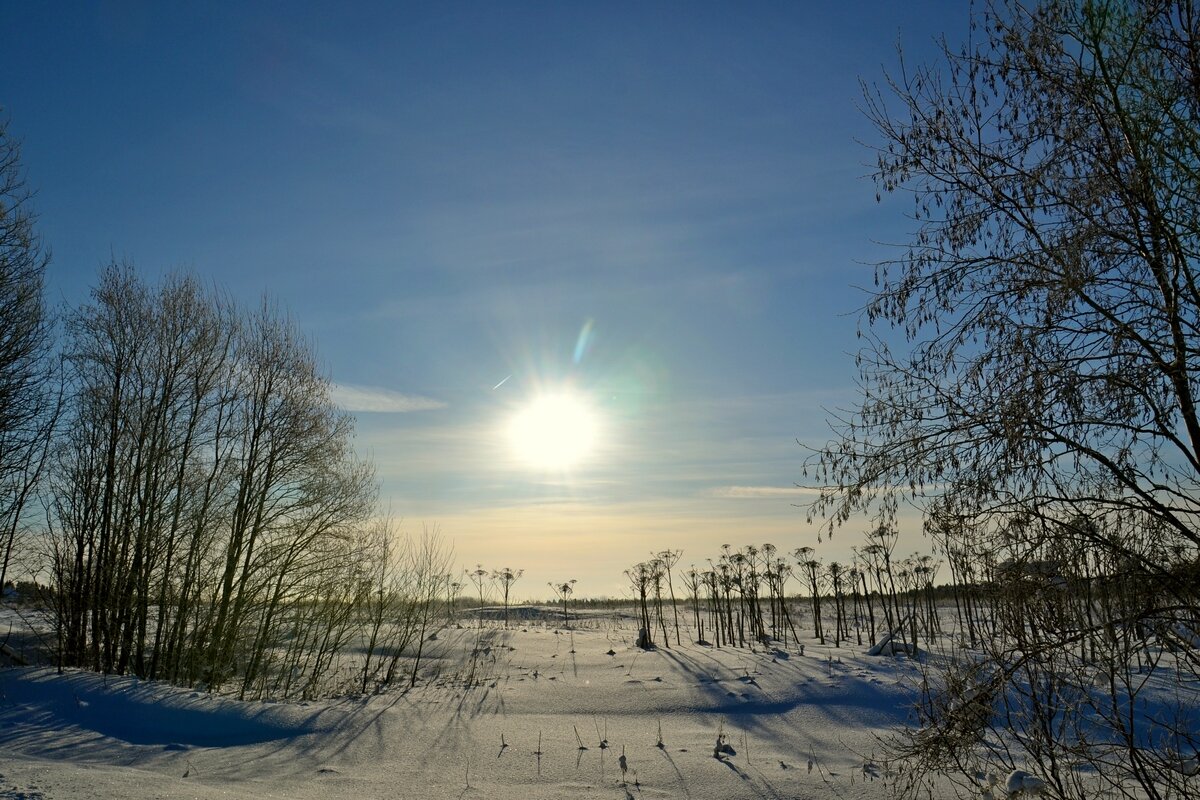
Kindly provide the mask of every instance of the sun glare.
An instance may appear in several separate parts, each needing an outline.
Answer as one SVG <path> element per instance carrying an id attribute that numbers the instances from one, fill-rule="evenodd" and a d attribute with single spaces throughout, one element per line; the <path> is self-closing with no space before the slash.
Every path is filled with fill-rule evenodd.
<path id="1" fill-rule="evenodd" d="M 563 392 L 554 394 L 544 394 L 536 398 L 513 418 L 508 431 L 513 450 L 520 459 L 535 468 L 547 470 L 563 470 L 571 468 L 587 456 L 594 446 L 598 427 L 596 414 L 584 399 L 572 393 Z"/>

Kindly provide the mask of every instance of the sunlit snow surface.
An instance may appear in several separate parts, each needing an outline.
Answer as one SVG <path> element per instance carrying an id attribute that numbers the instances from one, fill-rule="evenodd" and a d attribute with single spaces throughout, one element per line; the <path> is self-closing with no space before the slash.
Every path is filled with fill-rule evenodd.
<path id="1" fill-rule="evenodd" d="M 723 650 L 694 645 L 642 652 L 631 646 L 637 634 L 630 623 L 598 618 L 579 622 L 580 631 L 556 630 L 553 622 L 523 621 L 507 632 L 490 620 L 487 627 L 442 631 L 423 681 L 412 691 L 300 704 L 245 703 L 133 679 L 25 668 L 0 671 L 0 799 L 279 797 L 312 798 L 651 798 L 883 798 L 886 793 L 870 758 L 879 749 L 875 736 L 904 721 L 917 673 L 904 659 L 862 657 L 857 646 L 836 650 L 809 643 L 803 656 L 794 649 Z M 717 760 L 712 752 L 719 730 L 736 754 Z M 617 762 L 623 751 L 629 770 L 623 777 Z"/>

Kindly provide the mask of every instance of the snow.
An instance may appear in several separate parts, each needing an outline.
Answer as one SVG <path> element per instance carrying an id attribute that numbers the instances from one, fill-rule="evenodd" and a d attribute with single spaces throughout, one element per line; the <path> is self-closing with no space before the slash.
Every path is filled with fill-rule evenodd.
<path id="1" fill-rule="evenodd" d="M 753 651 L 690 645 L 647 651 L 635 649 L 636 625 L 598 618 L 576 631 L 557 630 L 554 622 L 524 621 L 508 631 L 489 621 L 483 629 L 442 630 L 429 670 L 415 689 L 302 704 L 246 703 L 145 681 L 41 668 L 0 670 L 0 798 L 39 800 L 104 797 L 140 798 L 281 797 L 320 800 L 328 798 L 626 798 L 884 798 L 887 794 L 874 759 L 878 738 L 905 721 L 917 674 L 911 661 L 865 657 L 859 648 L 826 649 L 810 643 L 807 656 L 775 645 Z M 714 742 L 728 746 L 714 758 Z"/>

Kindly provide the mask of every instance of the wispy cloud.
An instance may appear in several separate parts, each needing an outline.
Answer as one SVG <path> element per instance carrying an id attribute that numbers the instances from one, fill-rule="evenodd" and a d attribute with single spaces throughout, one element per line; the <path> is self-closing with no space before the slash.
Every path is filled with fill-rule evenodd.
<path id="1" fill-rule="evenodd" d="M 812 488 L 796 486 L 787 487 L 769 486 L 721 486 L 709 489 L 706 493 L 710 497 L 737 499 L 762 499 L 792 497 L 811 497 L 817 495 L 817 490 Z"/>
<path id="2" fill-rule="evenodd" d="M 445 407 L 446 403 L 436 399 L 415 395 L 410 395 L 379 387 L 344 384 L 334 384 L 332 391 L 332 398 L 336 404 L 344 410 L 354 412 L 401 413 L 439 409 Z"/>

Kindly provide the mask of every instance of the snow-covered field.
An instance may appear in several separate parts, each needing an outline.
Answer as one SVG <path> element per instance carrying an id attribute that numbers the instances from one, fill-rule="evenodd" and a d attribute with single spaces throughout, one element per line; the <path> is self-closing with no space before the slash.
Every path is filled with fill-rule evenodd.
<path id="1" fill-rule="evenodd" d="M 887 793 L 873 754 L 881 750 L 876 739 L 904 721 L 919 673 L 903 658 L 868 658 L 859 647 L 737 650 L 688 645 L 642 652 L 633 646 L 637 631 L 631 621 L 600 615 L 563 630 L 552 619 L 520 621 L 507 631 L 498 623 L 439 632 L 425 677 L 413 690 L 300 704 L 246 703 L 133 679 L 38 668 L 0 670 L 0 799 L 69 800 L 73 798 L 507 798 L 529 800 L 544 798 L 883 798 Z M 713 757 L 720 734 L 729 752 Z"/>

